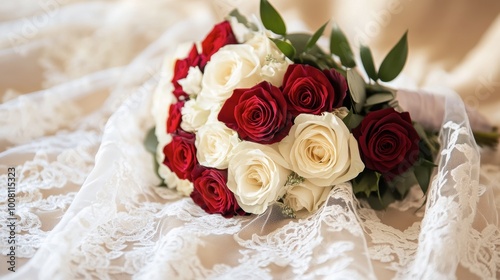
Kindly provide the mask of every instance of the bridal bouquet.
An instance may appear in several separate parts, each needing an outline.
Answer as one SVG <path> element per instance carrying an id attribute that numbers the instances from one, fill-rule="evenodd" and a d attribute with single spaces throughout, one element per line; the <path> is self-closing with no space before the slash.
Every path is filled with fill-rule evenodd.
<path id="1" fill-rule="evenodd" d="M 401 108 L 395 99 L 395 91 L 379 84 L 394 79 L 404 67 L 408 50 L 406 33 L 388 54 L 377 69 L 374 64 L 370 49 L 361 45 L 360 56 L 368 82 L 358 72 L 352 51 L 342 31 L 336 26 L 332 26 L 329 54 L 315 44 L 324 33 L 327 23 L 313 34 L 289 34 L 280 15 L 266 0 L 262 0 L 260 8 L 261 23 L 249 21 L 236 11 L 232 12 L 226 20 L 216 25 L 202 41 L 180 47 L 175 57 L 167 59 L 164 66 L 165 74 L 155 94 L 153 108 L 156 126 L 147 141 L 157 144 L 155 150 L 159 174 L 168 187 L 188 196 L 208 213 L 217 213 L 227 217 L 246 214 L 260 214 L 273 204 L 279 204 L 286 215 L 294 217 L 296 213 L 313 212 L 326 200 L 331 189 L 339 184 L 350 182 L 354 192 L 358 197 L 367 199 L 373 208 L 383 208 L 396 199 L 402 199 L 413 185 L 417 184 L 426 192 L 434 166 L 433 162 L 438 146 L 435 133 L 426 131 Z"/>

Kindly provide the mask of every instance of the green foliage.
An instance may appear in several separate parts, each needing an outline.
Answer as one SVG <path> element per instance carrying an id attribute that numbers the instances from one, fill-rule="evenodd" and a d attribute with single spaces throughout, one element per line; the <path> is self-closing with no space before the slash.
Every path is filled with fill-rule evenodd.
<path id="1" fill-rule="evenodd" d="M 295 47 L 291 44 L 285 41 L 284 41 L 277 39 L 271 39 L 276 45 L 281 52 L 291 60 L 293 60 L 295 56 L 296 52 Z"/>
<path id="2" fill-rule="evenodd" d="M 378 79 L 378 74 L 375 68 L 373 59 L 371 51 L 368 46 L 361 45 L 360 48 L 360 55 L 363 66 L 367 74 L 373 81 L 377 81 Z"/>
<path id="3" fill-rule="evenodd" d="M 370 170 L 366 170 L 361 173 L 354 179 L 352 183 L 353 187 L 353 192 L 356 194 L 362 193 L 366 195 L 366 197 L 368 197 L 374 192 L 378 193 L 379 189 L 379 184 L 381 176 L 381 174 Z"/>
<path id="4" fill-rule="evenodd" d="M 330 40 L 330 49 L 331 53 L 339 57 L 342 65 L 348 68 L 352 68 L 356 66 L 354 59 L 353 53 L 346 37 L 339 27 L 335 23 L 332 28 Z"/>
<path id="5" fill-rule="evenodd" d="M 294 172 L 291 172 L 287 178 L 287 180 L 285 183 L 285 187 L 290 186 L 294 186 L 300 184 L 304 182 L 305 178 L 301 177 L 301 176 Z"/>
<path id="6" fill-rule="evenodd" d="M 383 81 L 386 82 L 390 81 L 397 77 L 402 70 L 407 60 L 408 48 L 407 36 L 408 32 L 406 32 L 399 41 L 391 50 L 385 58 L 380 66 L 378 73 L 378 78 Z"/>
<path id="7" fill-rule="evenodd" d="M 272 5 L 266 0 L 260 0 L 260 16 L 264 27 L 273 32 L 280 35 L 285 36 L 286 34 L 286 27 L 285 23 L 280 15 Z"/>
<path id="8" fill-rule="evenodd" d="M 149 129 L 143 142 L 145 149 L 153 155 L 154 165 L 155 174 L 159 177 L 158 178 L 162 179 L 159 174 L 158 175 L 159 164 L 156 159 L 156 152 L 158 144 L 159 144 L 157 138 L 155 134 L 155 127 Z M 162 180 L 161 186 L 165 186 L 165 185 Z"/>
<path id="9" fill-rule="evenodd" d="M 363 79 L 355 69 L 347 69 L 347 79 L 348 85 L 351 95 L 352 100 L 355 104 L 354 105 L 355 112 L 360 113 L 366 101 L 366 84 Z"/>
<path id="10" fill-rule="evenodd" d="M 364 106 L 371 106 L 380 104 L 387 103 L 394 99 L 394 94 L 391 92 L 381 92 L 372 95 L 367 98 L 365 103 Z"/>
<path id="11" fill-rule="evenodd" d="M 311 48 L 316 45 L 316 43 L 319 39 L 323 33 L 325 29 L 328 22 L 327 22 L 317 30 L 310 38 L 306 44 L 305 51 L 307 51 Z"/>
<path id="12" fill-rule="evenodd" d="M 155 127 L 154 127 L 150 129 L 149 129 L 147 133 L 146 137 L 144 141 L 144 145 L 147 151 L 153 154 L 156 154 L 156 150 L 158 145 L 158 141 L 156 136 L 155 133 Z"/>
<path id="13" fill-rule="evenodd" d="M 350 110 L 347 116 L 342 119 L 345 125 L 351 130 L 359 126 L 364 117 L 362 115 L 356 114 L 351 110 Z"/>

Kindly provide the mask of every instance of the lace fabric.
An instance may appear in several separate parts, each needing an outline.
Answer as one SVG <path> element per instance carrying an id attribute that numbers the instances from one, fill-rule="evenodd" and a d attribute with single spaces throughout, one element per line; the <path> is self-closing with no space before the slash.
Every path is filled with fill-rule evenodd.
<path id="1" fill-rule="evenodd" d="M 175 51 L 172 43 L 200 39 L 215 19 L 194 14 L 182 19 L 184 15 L 171 13 L 170 26 L 164 34 L 126 65 L 131 53 L 117 54 L 105 47 L 94 65 L 69 74 L 57 61 L 60 53 L 50 53 L 41 60 L 47 89 L 34 93 L 21 95 L 0 105 L 1 139 L 0 165 L 2 169 L 16 167 L 16 259 L 16 273 L 1 269 L 0 275 L 7 279 L 199 279 L 223 279 L 232 278 L 255 279 L 494 279 L 500 276 L 500 232 L 498 222 L 500 206 L 500 166 L 480 160 L 482 154 L 492 152 L 479 149 L 473 139 L 465 108 L 457 95 L 447 94 L 441 131 L 442 146 L 438 168 L 426 198 L 416 185 L 404 201 L 394 203 L 386 211 L 375 211 L 353 196 L 350 184 L 337 185 L 330 193 L 327 202 L 312 215 L 295 219 L 285 218 L 277 206 L 258 216 L 247 216 L 228 219 L 206 213 L 190 200 L 158 185 L 160 181 L 154 171 L 154 159 L 143 147 L 143 137 L 154 122 L 150 110 L 164 55 Z M 0 220 L 7 219 L 7 174 L 0 174 Z M 8 250 L 6 223 L 0 223 L 0 262 L 6 263 Z M 122 44 L 130 39 L 127 34 L 119 34 L 116 41 L 109 39 L 108 44 Z M 66 55 L 78 59 L 77 39 Z M 97 33 L 86 38 L 89 44 L 104 35 Z M 162 7 L 157 14 L 167 13 L 169 7 Z M 139 9 L 153 4 L 137 4 Z M 71 14 L 69 8 L 60 14 Z M 116 58 L 105 58 L 114 55 L 124 55 Z"/>

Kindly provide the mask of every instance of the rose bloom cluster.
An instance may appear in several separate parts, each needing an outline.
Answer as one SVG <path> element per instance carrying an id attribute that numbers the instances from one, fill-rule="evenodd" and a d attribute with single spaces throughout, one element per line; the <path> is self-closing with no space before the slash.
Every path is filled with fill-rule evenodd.
<path id="1" fill-rule="evenodd" d="M 345 78 L 334 69 L 321 70 L 309 65 L 295 64 L 283 55 L 264 31 L 253 31 L 232 19 L 216 25 L 201 43 L 182 46 L 172 60 L 167 60 L 160 84 L 155 94 L 153 113 L 156 119 L 156 135 L 159 142 L 156 158 L 160 164 L 159 173 L 168 186 L 191 198 L 208 213 L 217 213 L 227 217 L 248 213 L 260 214 L 278 200 L 294 211 L 315 211 L 326 200 L 331 189 L 336 185 L 352 180 L 366 168 L 386 174 L 405 171 L 395 169 L 418 147 L 409 116 L 390 109 L 382 110 L 368 115 L 352 134 L 341 119 L 349 112 L 343 105 L 349 91 Z M 287 184 L 287 179 L 294 175 L 302 179 L 293 184 Z"/>

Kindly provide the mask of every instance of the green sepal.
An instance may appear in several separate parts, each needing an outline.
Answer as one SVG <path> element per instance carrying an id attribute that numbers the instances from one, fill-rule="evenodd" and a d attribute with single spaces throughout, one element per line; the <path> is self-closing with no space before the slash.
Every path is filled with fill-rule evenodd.
<path id="1" fill-rule="evenodd" d="M 397 77 L 402 70 L 406 62 L 407 57 L 408 53 L 408 47 L 407 36 L 408 32 L 405 33 L 396 45 L 395 45 L 384 59 L 380 66 L 378 73 L 378 78 L 383 81 L 386 82 L 390 81 Z"/>
<path id="2" fill-rule="evenodd" d="M 274 7 L 266 0 L 260 0 L 260 16 L 263 24 L 265 28 L 277 34 L 284 36 L 286 35 L 286 27 L 285 23 L 280 15 Z"/>

